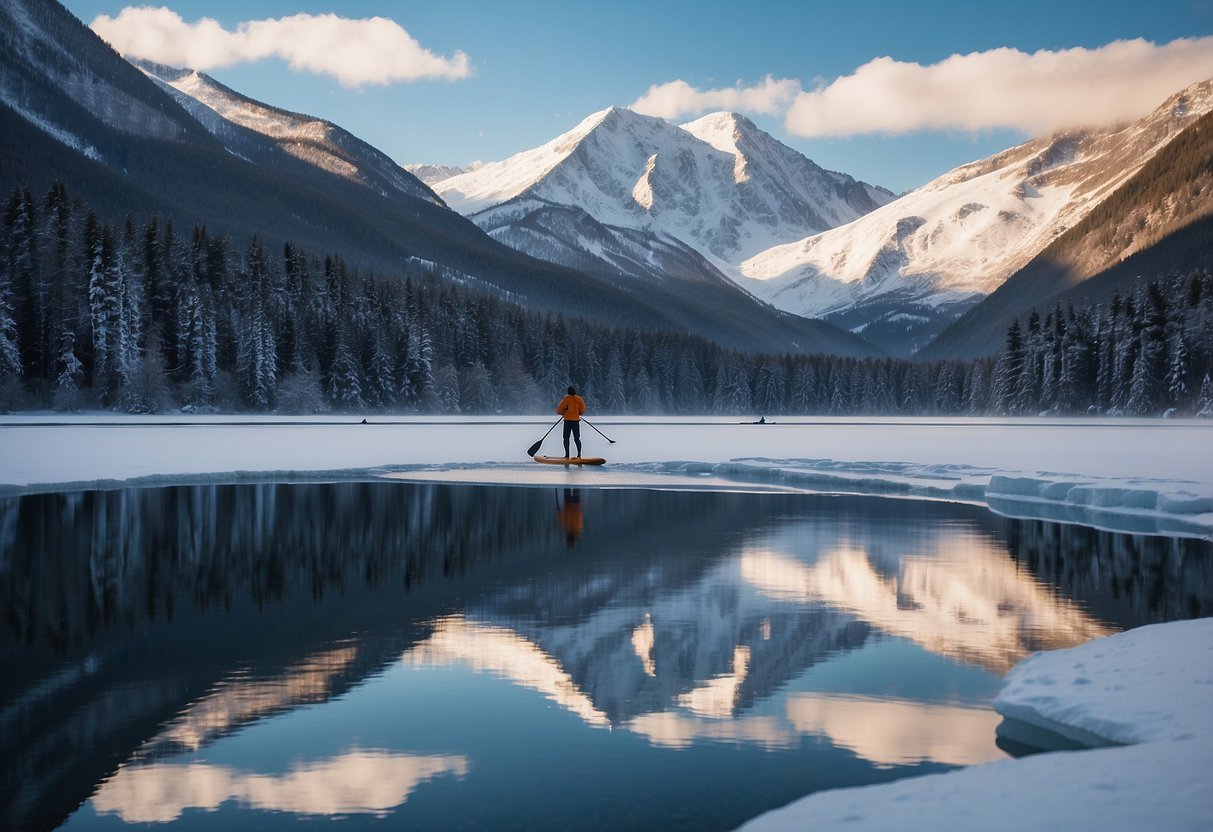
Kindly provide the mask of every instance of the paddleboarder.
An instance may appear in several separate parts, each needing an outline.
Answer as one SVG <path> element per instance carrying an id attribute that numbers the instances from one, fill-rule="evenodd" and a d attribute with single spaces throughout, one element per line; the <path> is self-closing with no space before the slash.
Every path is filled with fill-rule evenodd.
<path id="1" fill-rule="evenodd" d="M 570 434 L 574 438 L 577 449 L 577 457 L 581 458 L 582 444 L 580 436 L 580 420 L 586 409 L 584 399 L 577 394 L 574 386 L 568 386 L 567 394 L 559 403 L 555 411 L 564 418 L 563 431 L 563 442 L 566 458 L 570 457 Z"/>

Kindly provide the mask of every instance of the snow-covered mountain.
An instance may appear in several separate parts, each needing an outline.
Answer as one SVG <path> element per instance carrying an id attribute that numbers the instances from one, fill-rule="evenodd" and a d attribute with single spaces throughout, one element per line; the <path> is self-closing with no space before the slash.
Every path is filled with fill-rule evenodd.
<path id="1" fill-rule="evenodd" d="M 1054 308 L 1110 306 L 1116 296 L 1132 297 L 1142 283 L 1162 275 L 1213 270 L 1213 111 L 1197 119 L 1081 221 L 1066 231 L 974 308 L 958 319 L 916 354 L 924 359 L 963 358 L 993 354 L 1003 347 L 1011 320 L 1027 321 L 1033 308 L 1045 317 Z"/>
<path id="2" fill-rule="evenodd" d="M 360 183 L 386 196 L 400 194 L 441 204 L 441 200 L 416 177 L 399 166 L 384 153 L 329 121 L 280 109 L 249 98 L 229 88 L 202 72 L 133 59 L 132 63 L 168 92 L 210 132 L 239 156 L 240 137 L 230 126 L 234 124 L 270 138 L 288 154 L 329 173 Z"/>
<path id="3" fill-rule="evenodd" d="M 476 169 L 484 165 L 478 161 L 463 167 L 432 164 L 407 164 L 402 167 L 429 186 L 433 184 Z"/>
<path id="4" fill-rule="evenodd" d="M 729 113 L 716 113 L 682 126 L 613 106 L 590 116 L 568 132 L 539 147 L 430 183 L 448 204 L 490 230 L 500 240 L 528 252 L 566 251 L 597 255 L 596 241 L 577 237 L 574 231 L 584 214 L 603 226 L 644 232 L 660 246 L 673 240 L 695 249 L 723 273 L 736 279 L 738 263 L 772 246 L 845 223 L 894 199 L 890 192 L 823 169 L 760 130 L 745 117 Z M 547 231 L 556 237 L 540 243 L 529 208 L 541 208 L 545 212 Z M 576 213 L 557 224 L 551 221 L 556 206 L 576 207 Z M 511 207 L 485 211 L 513 200 Z"/>
<path id="5" fill-rule="evenodd" d="M 1067 132 L 1029 142 L 956 169 L 849 224 L 789 244 L 772 247 L 740 264 L 750 289 L 778 307 L 802 315 L 826 318 L 896 352 L 911 352 L 967 308 L 996 289 L 1061 234 L 1081 220 L 1198 117 L 1213 108 L 1213 83 L 1205 82 L 1171 98 L 1144 120 L 1108 129 Z"/>

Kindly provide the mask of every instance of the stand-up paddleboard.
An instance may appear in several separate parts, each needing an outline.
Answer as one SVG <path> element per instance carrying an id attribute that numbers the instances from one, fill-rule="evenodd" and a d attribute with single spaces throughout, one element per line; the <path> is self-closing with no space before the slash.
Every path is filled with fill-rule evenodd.
<path id="1" fill-rule="evenodd" d="M 553 457 L 542 455 L 533 456 L 535 462 L 547 464 L 572 465 L 601 465 L 605 464 L 606 460 L 600 457 Z"/>

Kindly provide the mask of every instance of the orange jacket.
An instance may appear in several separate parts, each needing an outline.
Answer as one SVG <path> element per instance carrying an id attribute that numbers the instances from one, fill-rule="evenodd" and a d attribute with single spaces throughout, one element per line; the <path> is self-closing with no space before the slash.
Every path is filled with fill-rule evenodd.
<path id="1" fill-rule="evenodd" d="M 579 395 L 566 395 L 561 401 L 556 409 L 557 413 L 563 415 L 565 421 L 579 421 L 586 408 L 584 400 Z"/>

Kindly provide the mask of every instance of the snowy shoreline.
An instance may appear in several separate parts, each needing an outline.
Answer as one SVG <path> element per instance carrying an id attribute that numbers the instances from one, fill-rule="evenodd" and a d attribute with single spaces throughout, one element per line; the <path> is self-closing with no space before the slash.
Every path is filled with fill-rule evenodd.
<path id="1" fill-rule="evenodd" d="M 591 430 L 582 430 L 587 452 L 608 455 L 609 465 L 595 472 L 531 465 L 524 450 L 552 424 L 542 416 L 460 417 L 369 417 L 366 425 L 357 417 L 185 416 L 132 417 L 107 414 L 45 414 L 0 416 L 0 494 L 191 483 L 389 478 L 464 484 L 868 494 L 980 504 L 1004 515 L 1087 525 L 1121 532 L 1213 537 L 1213 423 L 1197 421 L 1124 420 L 868 419 L 801 418 L 758 426 L 723 417 L 686 419 L 605 417 L 592 423 L 617 441 L 611 445 Z M 559 436 L 548 437 L 544 450 L 559 453 Z"/>
<path id="2" fill-rule="evenodd" d="M 943 774 L 909 778 L 881 785 L 818 792 L 755 818 L 740 828 L 746 832 L 788 832 L 806 829 L 888 830 L 892 829 L 997 830 L 1088 828 L 1113 832 L 1145 829 L 1198 830 L 1213 827 L 1213 709 L 1213 618 L 1144 626 L 1066 649 L 1035 654 L 1011 669 L 993 706 L 1003 716 L 1092 745 L 1119 745 L 1091 750 L 1057 751 L 979 765 Z"/>

